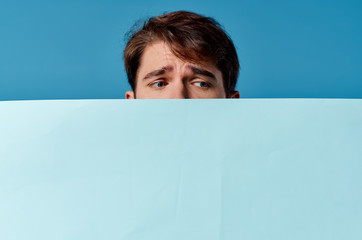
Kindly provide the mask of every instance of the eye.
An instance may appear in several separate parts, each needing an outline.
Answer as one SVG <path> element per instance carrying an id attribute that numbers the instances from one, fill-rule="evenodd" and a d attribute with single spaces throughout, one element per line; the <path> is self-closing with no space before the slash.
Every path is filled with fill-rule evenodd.
<path id="1" fill-rule="evenodd" d="M 211 85 L 206 82 L 201 81 L 199 82 L 194 82 L 193 84 L 201 88 L 209 88 L 210 86 Z"/>
<path id="2" fill-rule="evenodd" d="M 168 84 L 164 81 L 156 81 L 158 82 L 154 82 L 149 85 L 152 87 L 157 88 L 161 88 L 167 85 Z"/>

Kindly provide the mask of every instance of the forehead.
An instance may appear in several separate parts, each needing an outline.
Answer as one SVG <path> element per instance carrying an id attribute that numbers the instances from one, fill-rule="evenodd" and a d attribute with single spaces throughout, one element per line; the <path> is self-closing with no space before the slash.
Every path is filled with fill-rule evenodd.
<path id="1" fill-rule="evenodd" d="M 155 42 L 154 42 L 147 45 L 142 55 L 140 64 L 140 68 L 143 67 L 150 67 L 159 65 L 160 62 L 166 62 L 174 60 L 177 60 L 175 55 L 171 52 L 170 48 L 168 47 L 166 43 L 159 41 Z"/>
<path id="2" fill-rule="evenodd" d="M 216 74 L 221 73 L 211 61 L 200 61 L 202 60 L 196 62 L 191 60 L 190 61 L 181 59 L 172 52 L 169 46 L 165 42 L 161 41 L 156 41 L 147 45 L 144 51 L 140 60 L 140 64 L 137 73 L 137 78 L 142 77 L 142 74 L 146 74 L 146 72 L 152 70 L 163 67 L 169 65 L 177 64 L 181 65 L 185 64 L 197 66 L 200 66 L 206 69 L 215 73 Z"/>

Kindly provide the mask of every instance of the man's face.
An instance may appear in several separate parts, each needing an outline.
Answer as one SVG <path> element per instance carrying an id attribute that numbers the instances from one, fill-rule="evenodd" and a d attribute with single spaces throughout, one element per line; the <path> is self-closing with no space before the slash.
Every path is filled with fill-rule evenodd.
<path id="1" fill-rule="evenodd" d="M 196 64 L 181 60 L 174 55 L 166 44 L 160 40 L 147 46 L 143 53 L 137 75 L 135 85 L 136 93 L 129 91 L 125 94 L 127 99 L 134 99 L 135 97 L 139 99 L 170 99 L 174 98 L 178 99 L 187 98 L 225 98 L 226 96 L 223 82 L 222 73 L 212 63 L 206 62 Z M 235 92 L 231 97 L 239 97 L 239 93 Z"/>

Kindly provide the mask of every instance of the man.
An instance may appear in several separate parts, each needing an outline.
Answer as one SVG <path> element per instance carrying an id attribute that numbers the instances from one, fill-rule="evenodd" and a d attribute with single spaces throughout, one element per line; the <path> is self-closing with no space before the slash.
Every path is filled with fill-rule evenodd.
<path id="1" fill-rule="evenodd" d="M 126 99 L 179 98 L 239 98 L 240 94 L 235 90 L 239 69 L 238 57 L 234 46 L 231 40 L 214 19 L 202 16 L 191 12 L 178 11 L 151 18 L 143 24 L 142 28 L 132 32 L 124 51 L 124 61 L 128 79 L 133 91 L 126 91 Z"/>

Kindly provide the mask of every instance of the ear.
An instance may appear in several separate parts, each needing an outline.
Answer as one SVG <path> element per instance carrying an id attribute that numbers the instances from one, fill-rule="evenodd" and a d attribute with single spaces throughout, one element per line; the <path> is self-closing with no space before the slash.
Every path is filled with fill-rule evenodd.
<path id="1" fill-rule="evenodd" d="M 240 93 L 237 91 L 233 91 L 230 96 L 230 98 L 240 98 Z"/>
<path id="2" fill-rule="evenodd" d="M 132 91 L 127 91 L 125 95 L 125 98 L 128 99 L 135 99 L 134 96 L 134 92 Z"/>

